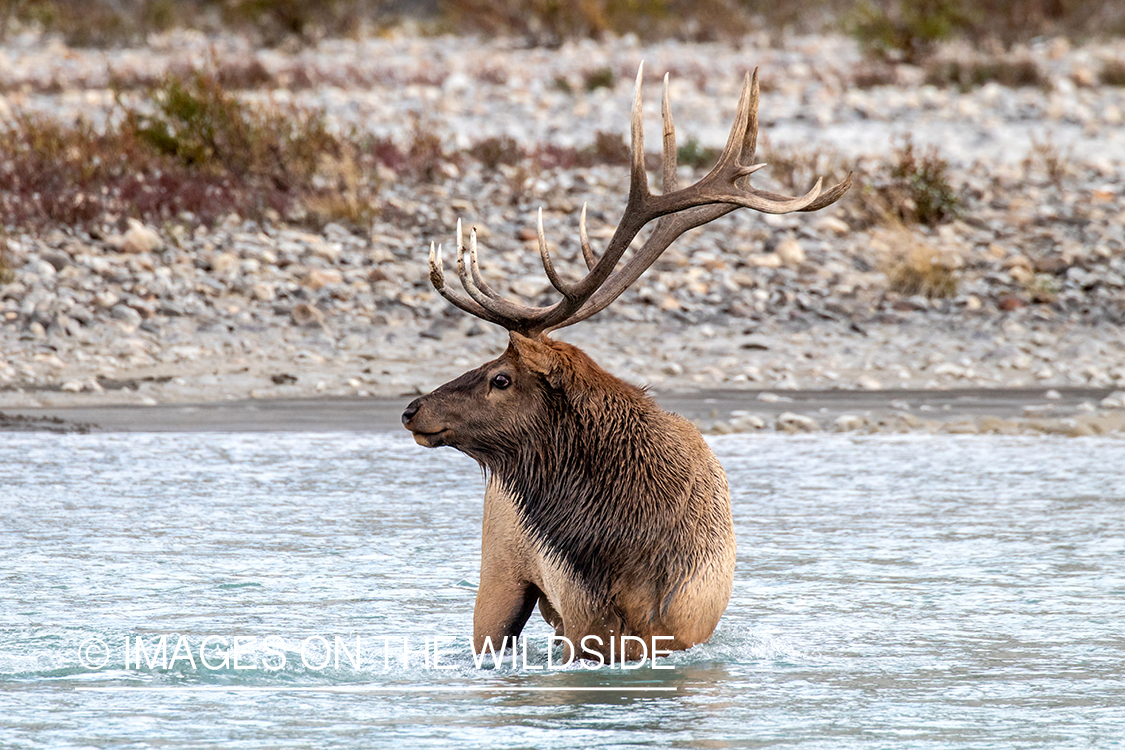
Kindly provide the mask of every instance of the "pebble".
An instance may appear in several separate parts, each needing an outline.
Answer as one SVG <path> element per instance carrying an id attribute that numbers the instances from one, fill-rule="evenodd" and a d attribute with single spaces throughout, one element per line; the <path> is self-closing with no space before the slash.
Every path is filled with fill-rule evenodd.
<path id="1" fill-rule="evenodd" d="M 883 384 L 877 379 L 868 375 L 861 375 L 856 380 L 857 387 L 863 390 L 877 391 L 883 389 Z"/>
<path id="2" fill-rule="evenodd" d="M 1125 409 L 1125 391 L 1116 391 L 1103 398 L 1100 402 L 1100 407 L 1107 409 Z"/>
<path id="3" fill-rule="evenodd" d="M 290 316 L 294 324 L 301 326 L 325 326 L 326 320 L 323 312 L 313 305 L 301 302 L 293 306 L 290 311 Z M 318 388 L 318 390 L 323 390 L 323 388 Z"/>
<path id="4" fill-rule="evenodd" d="M 864 428 L 867 424 L 867 420 L 857 415 L 846 414 L 838 417 L 833 421 L 834 429 L 839 432 L 857 431 Z"/>
<path id="5" fill-rule="evenodd" d="M 757 415 L 744 415 L 732 419 L 730 423 L 731 427 L 734 432 L 747 432 L 764 430 L 767 425 L 766 421 Z"/>
<path id="6" fill-rule="evenodd" d="M 775 253 L 783 265 L 790 267 L 798 267 L 804 263 L 806 259 L 806 255 L 800 243 L 796 239 L 788 238 L 779 242 L 775 249 Z"/>
<path id="7" fill-rule="evenodd" d="M 150 253 L 161 249 L 165 243 L 157 232 L 135 219 L 130 218 L 128 222 L 130 226 L 121 239 L 120 246 L 123 253 L 131 254 Z"/>
<path id="8" fill-rule="evenodd" d="M 791 432 L 814 432 L 820 430 L 820 426 L 817 421 L 810 417 L 792 412 L 784 412 L 778 415 L 776 422 L 777 428 L 782 431 Z"/>
<path id="9" fill-rule="evenodd" d="M 343 283 L 343 276 L 340 271 L 332 269 L 311 269 L 301 283 L 314 291 L 317 291 L 329 285 L 334 285 Z"/>
<path id="10" fill-rule="evenodd" d="M 142 316 L 133 308 L 123 304 L 117 304 L 112 308 L 111 313 L 112 318 L 121 322 L 124 327 L 130 330 L 134 330 L 139 327 L 142 321 Z"/>

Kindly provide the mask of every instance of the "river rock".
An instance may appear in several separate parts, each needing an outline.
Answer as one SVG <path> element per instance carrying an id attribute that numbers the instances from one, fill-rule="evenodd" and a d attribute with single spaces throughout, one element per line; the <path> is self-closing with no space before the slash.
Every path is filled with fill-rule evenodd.
<path id="1" fill-rule="evenodd" d="M 302 302 L 295 305 L 291 308 L 290 315 L 292 320 L 297 326 L 310 327 L 324 326 L 326 322 L 324 313 L 312 304 Z"/>
<path id="2" fill-rule="evenodd" d="M 1116 391 L 1103 398 L 1100 402 L 1100 407 L 1108 409 L 1125 409 L 1125 391 Z"/>
<path id="3" fill-rule="evenodd" d="M 159 234 L 136 219 L 129 218 L 129 228 L 121 238 L 120 248 L 123 253 L 133 254 L 149 253 L 162 249 L 164 245 L 163 240 Z"/>
<path id="4" fill-rule="evenodd" d="M 781 263 L 788 267 L 799 267 L 806 261 L 806 255 L 799 241 L 793 238 L 786 238 L 777 244 L 775 252 Z"/>
<path id="5" fill-rule="evenodd" d="M 341 272 L 334 269 L 324 269 L 314 268 L 309 270 L 301 283 L 314 291 L 318 291 L 324 287 L 330 285 L 339 284 L 343 282 L 343 276 Z"/>
<path id="6" fill-rule="evenodd" d="M 814 432 L 820 430 L 820 425 L 815 420 L 810 417 L 792 412 L 784 412 L 778 415 L 776 423 L 777 429 L 783 431 L 791 433 L 800 432 Z"/>
<path id="7" fill-rule="evenodd" d="M 867 424 L 867 420 L 857 415 L 846 414 L 838 417 L 833 421 L 833 426 L 836 432 L 841 432 L 856 431 L 864 428 Z"/>
<path id="8" fill-rule="evenodd" d="M 138 311 L 127 305 L 123 304 L 117 304 L 111 310 L 111 316 L 116 320 L 120 321 L 121 325 L 128 330 L 132 331 L 139 327 L 142 321 L 142 316 Z"/>

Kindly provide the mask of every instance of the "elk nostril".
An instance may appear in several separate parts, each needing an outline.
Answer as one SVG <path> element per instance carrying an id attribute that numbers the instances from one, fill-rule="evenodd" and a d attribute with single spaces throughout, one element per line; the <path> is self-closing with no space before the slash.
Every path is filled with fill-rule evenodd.
<path id="1" fill-rule="evenodd" d="M 410 404 L 405 410 L 402 415 L 402 421 L 404 425 L 411 420 L 417 413 L 419 411 L 420 405 L 416 402 Z"/>

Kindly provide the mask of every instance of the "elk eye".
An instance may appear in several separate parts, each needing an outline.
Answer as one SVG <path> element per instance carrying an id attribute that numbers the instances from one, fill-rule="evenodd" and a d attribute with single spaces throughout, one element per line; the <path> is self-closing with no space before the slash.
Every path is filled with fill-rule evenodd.
<path id="1" fill-rule="evenodd" d="M 507 374 L 499 373 L 493 377 L 491 383 L 493 387 L 500 389 L 507 389 L 511 384 L 511 379 Z"/>

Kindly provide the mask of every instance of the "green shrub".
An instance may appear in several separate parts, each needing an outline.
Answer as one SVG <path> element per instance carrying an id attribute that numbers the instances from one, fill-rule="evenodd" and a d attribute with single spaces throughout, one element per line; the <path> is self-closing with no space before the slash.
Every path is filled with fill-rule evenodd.
<path id="1" fill-rule="evenodd" d="M 132 109 L 127 110 L 124 127 L 135 137 L 158 153 L 172 157 L 190 167 L 215 174 L 232 173 L 242 179 L 268 181 L 283 190 L 306 183 L 315 172 L 322 154 L 339 155 L 339 141 L 327 131 L 323 113 L 300 110 L 252 109 L 227 92 L 214 76 L 197 71 L 185 80 L 171 74 L 147 95 L 155 110 L 148 114 Z"/>
<path id="2" fill-rule="evenodd" d="M 247 107 L 223 90 L 214 77 L 194 73 L 188 80 L 169 76 L 132 103 L 119 94 L 118 110 L 101 129 L 87 122 L 61 123 L 40 115 L 21 115 L 0 126 L 0 218 L 5 224 L 32 227 L 51 225 L 86 226 L 123 220 L 127 216 L 159 222 L 188 212 L 196 222 L 209 223 L 231 212 L 254 219 L 273 211 L 285 216 L 309 196 L 324 192 L 316 182 L 328 161 L 344 159 L 346 140 L 358 141 L 358 136 L 336 136 L 327 131 L 322 113 L 293 109 Z M 361 170 L 372 173 L 374 154 Z"/>
<path id="3" fill-rule="evenodd" d="M 363 18 L 371 14 L 367 3 L 349 0 L 229 0 L 221 5 L 223 18 L 227 23 L 239 28 L 251 30 L 267 45 L 275 45 L 292 38 L 307 42 L 326 36 L 344 36 L 352 34 L 358 29 Z"/>
<path id="4" fill-rule="evenodd" d="M 697 169 L 709 168 L 716 163 L 720 154 L 720 150 L 701 146 L 697 140 L 689 137 L 683 144 L 677 148 L 677 163 L 681 165 L 690 166 Z"/>
<path id="5" fill-rule="evenodd" d="M 950 37 L 957 28 L 966 24 L 959 0 L 918 0 L 914 2 L 894 2 L 877 5 L 865 0 L 858 4 L 845 23 L 867 53 L 879 57 L 899 59 L 909 63 L 917 63 L 932 53 L 938 42 Z"/>
<path id="6" fill-rule="evenodd" d="M 557 45 L 569 39 L 599 38 L 609 34 L 617 35 L 634 34 L 643 39 L 675 38 L 698 41 L 737 38 L 751 29 L 756 3 L 739 0 L 443 0 L 439 5 L 450 27 L 493 35 L 519 36 L 536 45 Z"/>
<path id="7" fill-rule="evenodd" d="M 935 60 L 928 63 L 926 67 L 926 83 L 939 86 L 955 86 L 964 91 L 992 82 L 1009 87 L 1034 87 L 1046 90 L 1051 88 L 1049 80 L 1033 58 L 1025 56 L 1011 57 L 997 56 L 987 58 Z"/>
<path id="8" fill-rule="evenodd" d="M 933 225 L 952 218 L 958 214 L 961 202 L 950 181 L 948 162 L 941 157 L 936 146 L 920 152 L 915 147 L 911 138 L 907 137 L 893 152 L 892 159 L 887 169 L 889 179 L 884 179 L 875 187 L 893 216 L 902 221 Z"/>
<path id="9" fill-rule="evenodd" d="M 915 63 L 925 60 L 940 41 L 958 35 L 982 47 L 998 43 L 1006 47 L 1038 37 L 1058 35 L 1079 39 L 1092 35 L 1119 34 L 1125 31 L 1125 6 L 1116 0 L 864 0 L 844 16 L 843 23 L 869 54 Z"/>
<path id="10" fill-rule="evenodd" d="M 584 89 L 588 92 L 592 92 L 600 88 L 607 88 L 612 89 L 616 82 L 616 77 L 613 70 L 608 67 L 602 67 L 583 73 L 583 83 Z"/>

